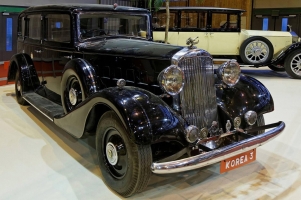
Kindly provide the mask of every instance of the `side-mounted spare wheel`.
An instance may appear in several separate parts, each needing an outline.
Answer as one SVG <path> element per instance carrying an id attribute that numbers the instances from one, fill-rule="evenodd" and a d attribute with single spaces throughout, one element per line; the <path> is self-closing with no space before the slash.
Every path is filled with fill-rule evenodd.
<path id="1" fill-rule="evenodd" d="M 285 70 L 288 74 L 290 76 L 295 79 L 301 79 L 301 49 L 297 49 L 299 50 L 294 51 L 285 59 L 284 66 Z"/>
<path id="2" fill-rule="evenodd" d="M 268 62 L 272 59 L 274 53 L 274 49 L 272 44 L 268 39 L 261 36 L 254 36 L 245 40 L 242 44 L 240 48 L 240 56 L 242 60 L 245 64 L 257 65 L 261 65 Z"/>
<path id="3" fill-rule="evenodd" d="M 85 99 L 84 90 L 83 91 L 83 86 L 78 75 L 71 69 L 69 69 L 64 72 L 61 83 L 61 99 L 64 111 L 67 113 L 74 109 L 77 105 Z"/>
<path id="4" fill-rule="evenodd" d="M 23 96 L 23 87 L 21 78 L 19 70 L 18 69 L 16 74 L 15 81 L 15 93 L 17 102 L 21 105 L 26 105 L 27 103 L 27 102 L 24 98 L 23 100 L 22 94 Z"/>
<path id="5" fill-rule="evenodd" d="M 100 169 L 101 170 L 104 182 L 111 188 L 121 195 L 127 197 L 143 190 L 147 185 L 151 174 L 152 154 L 150 145 L 137 145 L 130 139 L 129 134 L 116 114 L 112 111 L 107 111 L 101 118 L 98 124 L 96 134 L 96 147 Z"/>

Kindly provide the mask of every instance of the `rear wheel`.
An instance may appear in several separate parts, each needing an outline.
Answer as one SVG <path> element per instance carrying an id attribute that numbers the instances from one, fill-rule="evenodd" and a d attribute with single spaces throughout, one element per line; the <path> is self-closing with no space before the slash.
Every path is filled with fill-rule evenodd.
<path id="1" fill-rule="evenodd" d="M 245 64 L 257 65 L 261 65 L 268 62 L 272 59 L 274 52 L 273 46 L 271 42 L 267 39 L 263 37 L 259 36 L 254 36 L 245 40 L 242 44 L 240 48 L 240 56 L 242 60 Z"/>
<path id="2" fill-rule="evenodd" d="M 99 165 L 103 176 L 104 182 L 111 188 L 121 195 L 127 197 L 143 190 L 147 186 L 151 173 L 150 167 L 152 163 L 152 155 L 150 145 L 137 145 L 130 139 L 129 135 L 118 116 L 112 111 L 107 111 L 101 118 L 98 124 L 96 135 L 96 148 L 99 161 Z"/>
<path id="3" fill-rule="evenodd" d="M 23 85 L 21 79 L 19 69 L 16 74 L 15 81 L 15 93 L 17 102 L 21 105 L 26 105 L 27 103 L 28 102 L 24 99 L 23 99 L 22 95 L 23 97 Z"/>

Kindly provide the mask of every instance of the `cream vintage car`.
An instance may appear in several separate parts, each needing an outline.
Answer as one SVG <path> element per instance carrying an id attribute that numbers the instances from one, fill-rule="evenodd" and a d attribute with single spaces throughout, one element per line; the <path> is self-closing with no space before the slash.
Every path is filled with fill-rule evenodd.
<path id="1" fill-rule="evenodd" d="M 237 9 L 210 7 L 170 7 L 170 18 L 168 43 L 183 46 L 187 45 L 187 39 L 192 38 L 196 40 L 194 43 L 196 47 L 206 50 L 216 58 L 233 58 L 246 65 L 258 67 L 267 65 L 273 70 L 278 71 L 282 71 L 286 70 L 289 75 L 294 78 L 301 78 L 301 66 L 300 62 L 286 61 L 288 67 L 285 67 L 285 58 L 292 57 L 301 57 L 301 53 L 296 54 L 295 50 L 300 50 L 300 45 L 294 45 L 301 40 L 294 31 L 272 31 L 250 30 L 243 29 L 245 22 L 241 16 L 245 10 Z M 154 12 L 152 16 L 153 34 L 154 41 L 164 41 L 165 34 L 166 12 L 165 8 L 160 8 L 158 12 Z M 294 52 L 294 56 L 286 55 L 280 60 L 275 57 L 281 54 L 286 49 L 290 49 L 289 53 Z M 291 45 L 295 46 L 291 49 Z"/>

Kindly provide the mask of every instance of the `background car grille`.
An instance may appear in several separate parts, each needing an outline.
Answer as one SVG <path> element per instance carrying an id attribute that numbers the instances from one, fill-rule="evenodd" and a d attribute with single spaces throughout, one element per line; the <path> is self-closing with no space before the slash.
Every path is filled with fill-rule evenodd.
<path id="1" fill-rule="evenodd" d="M 182 92 L 180 93 L 181 105 L 181 109 L 183 117 L 187 120 L 189 124 L 194 125 L 200 128 L 207 127 L 207 128 L 211 126 L 212 121 L 217 121 L 217 113 L 216 94 L 214 82 L 214 77 L 213 62 L 211 57 L 207 56 L 198 56 L 194 57 L 184 57 L 179 63 L 179 67 L 184 71 L 185 77 L 185 85 Z"/>

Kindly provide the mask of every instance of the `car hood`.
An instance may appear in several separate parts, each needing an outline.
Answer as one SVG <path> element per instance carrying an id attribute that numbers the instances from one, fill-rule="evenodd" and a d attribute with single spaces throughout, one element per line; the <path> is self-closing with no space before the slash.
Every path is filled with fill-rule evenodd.
<path id="1" fill-rule="evenodd" d="M 101 54 L 119 56 L 136 57 L 140 57 L 156 59 L 171 59 L 174 54 L 185 47 L 176 46 L 165 44 L 147 41 L 134 39 L 105 39 L 103 40 L 92 41 L 80 43 L 78 46 L 78 50 L 85 53 L 97 53 Z"/>
<path id="2" fill-rule="evenodd" d="M 250 36 L 258 36 L 269 37 L 273 36 L 273 37 L 277 36 L 284 37 L 292 37 L 292 34 L 290 32 L 282 31 L 270 31 L 254 30 L 244 30 L 243 28 L 242 32 L 247 35 Z"/>

